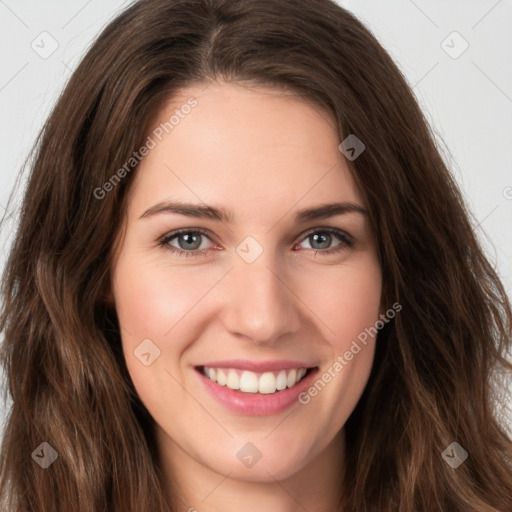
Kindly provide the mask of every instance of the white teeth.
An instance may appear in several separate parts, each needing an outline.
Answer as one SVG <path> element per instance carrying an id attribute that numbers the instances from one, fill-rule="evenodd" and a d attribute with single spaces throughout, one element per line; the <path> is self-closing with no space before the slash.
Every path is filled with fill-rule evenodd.
<path id="1" fill-rule="evenodd" d="M 226 384 L 228 388 L 235 390 L 241 389 L 240 388 L 240 379 L 238 375 L 235 370 L 231 369 L 230 369 L 228 373 Z"/>
<path id="2" fill-rule="evenodd" d="M 288 387 L 292 387 L 297 381 L 297 370 L 293 369 L 288 373 L 287 379 L 287 383 Z"/>
<path id="3" fill-rule="evenodd" d="M 252 372 L 248 371 L 244 371 L 240 378 L 240 391 L 244 392 L 248 392 L 255 393 L 258 391 L 258 378 L 256 374 Z"/>
<path id="4" fill-rule="evenodd" d="M 305 376 L 307 369 L 302 368 L 287 370 L 281 370 L 278 372 L 270 372 L 258 373 L 233 369 L 203 367 L 203 373 L 206 377 L 222 386 L 226 386 L 231 389 L 247 393 L 271 394 L 294 386 Z"/>
<path id="5" fill-rule="evenodd" d="M 275 393 L 276 389 L 276 378 L 272 372 L 265 372 L 259 379 L 258 389 L 259 393 L 268 394 Z"/>
<path id="6" fill-rule="evenodd" d="M 222 369 L 218 369 L 217 371 L 216 369 L 216 379 L 219 385 L 223 386 L 226 385 L 227 379 L 227 377 L 225 373 Z"/>
<path id="7" fill-rule="evenodd" d="M 276 381 L 276 386 L 277 390 L 282 390 L 286 389 L 287 385 L 287 379 L 286 372 L 285 370 L 281 370 L 278 375 Z"/>

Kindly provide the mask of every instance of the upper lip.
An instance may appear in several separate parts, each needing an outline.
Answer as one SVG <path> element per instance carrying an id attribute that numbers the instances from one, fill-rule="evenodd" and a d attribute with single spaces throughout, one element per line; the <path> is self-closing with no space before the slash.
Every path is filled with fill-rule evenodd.
<path id="1" fill-rule="evenodd" d="M 229 368 L 252 371 L 252 372 L 259 373 L 270 371 L 305 368 L 314 368 L 316 365 L 304 362 L 291 360 L 253 361 L 238 359 L 234 360 L 212 361 L 198 366 L 201 367 L 205 366 L 209 368 Z"/>

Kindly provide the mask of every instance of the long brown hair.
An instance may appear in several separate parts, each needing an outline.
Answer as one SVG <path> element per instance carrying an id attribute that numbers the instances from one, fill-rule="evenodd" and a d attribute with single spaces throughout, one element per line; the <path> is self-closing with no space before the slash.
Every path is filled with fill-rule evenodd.
<path id="1" fill-rule="evenodd" d="M 0 493 L 3 509 L 11 512 L 76 511 L 85 512 L 170 511 L 152 433 L 152 418 L 139 400 L 124 363 L 117 317 L 106 301 L 110 285 L 113 244 L 122 224 L 126 196 L 137 167 L 115 182 L 100 199 L 97 191 L 125 164 L 147 137 L 148 123 L 175 91 L 188 85 L 220 79 L 289 89 L 331 113 L 341 140 L 353 133 L 367 146 L 363 155 L 348 164 L 366 199 L 381 258 L 384 301 L 400 303 L 402 311 L 380 331 L 371 378 L 346 426 L 346 477 L 343 510 L 356 512 L 506 511 L 512 510 L 512 441 L 499 419 L 499 393 L 494 384 L 512 371 L 505 357 L 511 348 L 511 307 L 499 278 L 483 254 L 462 197 L 436 147 L 431 132 L 402 74 L 370 32 L 346 10 L 327 0 L 140 0 L 124 11 L 106 27 L 73 74 L 39 137 L 14 240 L 2 282 L 2 306 L 0 328 L 4 336 L 1 358 L 13 402 L 6 423 L 0 465 Z M 51 466 L 43 470 L 30 456 L 45 441 L 59 454 Z M 454 470 L 441 454 L 455 440 L 470 456 Z"/>

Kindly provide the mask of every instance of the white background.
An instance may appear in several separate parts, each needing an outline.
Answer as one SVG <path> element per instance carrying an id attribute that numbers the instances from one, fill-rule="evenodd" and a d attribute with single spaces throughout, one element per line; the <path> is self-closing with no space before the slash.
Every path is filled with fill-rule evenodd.
<path id="1" fill-rule="evenodd" d="M 498 271 L 510 296 L 512 296 L 512 171 L 512 0 L 339 0 L 340 4 L 355 13 L 373 32 L 395 60 L 411 85 L 439 138 L 443 153 L 467 199 L 490 259 Z M 0 152 L 2 159 L 0 170 L 0 218 L 4 213 L 14 181 L 44 121 L 80 58 L 102 29 L 128 1 L 106 0 L 0 0 Z M 9 212 L 12 216 L 1 233 L 0 268 L 4 263 L 9 239 L 9 228 L 13 227 L 18 202 L 14 202 Z M 41 53 L 50 51 L 54 39 L 59 47 L 49 56 L 43 59 L 33 48 Z M 0 410 L 0 421 L 6 412 Z"/>

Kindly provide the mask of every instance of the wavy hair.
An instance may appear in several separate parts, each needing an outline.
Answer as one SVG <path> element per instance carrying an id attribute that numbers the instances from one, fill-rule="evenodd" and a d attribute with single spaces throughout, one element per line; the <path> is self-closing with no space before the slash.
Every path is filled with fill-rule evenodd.
<path id="1" fill-rule="evenodd" d="M 123 359 L 117 315 L 106 299 L 110 288 L 113 246 L 122 224 L 128 192 L 136 167 L 99 200 L 96 193 L 143 143 L 155 115 L 173 94 L 187 85 L 220 80 L 264 85 L 294 91 L 307 101 L 330 112 L 341 141 L 352 132 L 365 143 L 366 152 L 348 164 L 368 206 L 381 260 L 384 301 L 401 303 L 403 311 L 380 331 L 369 384 L 345 426 L 347 442 L 343 510 L 362 512 L 429 512 L 433 510 L 507 512 L 512 509 L 512 440 L 499 415 L 505 405 L 497 387 L 512 370 L 507 358 L 511 345 L 511 304 L 475 233 L 475 223 L 437 147 L 435 137 L 401 72 L 368 29 L 346 10 L 329 0 L 138 0 L 107 25 L 77 67 L 37 139 L 14 239 L 2 280 L 1 361 L 7 378 L 4 393 L 12 398 L 2 444 L 0 487 L 3 509 L 12 512 L 176 512 L 168 501 L 153 436 L 153 420 L 137 396 Z M 31 453 L 44 441 L 56 449 L 58 459 L 45 471 L 31 459 Z M 455 440 L 470 456 L 455 470 L 440 455 Z"/>

